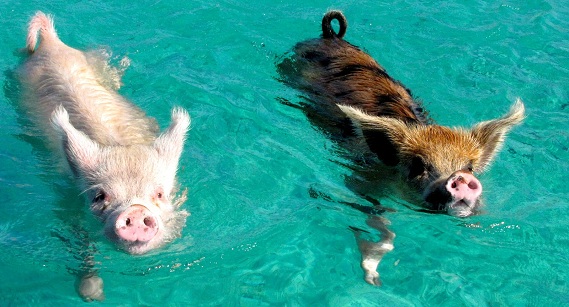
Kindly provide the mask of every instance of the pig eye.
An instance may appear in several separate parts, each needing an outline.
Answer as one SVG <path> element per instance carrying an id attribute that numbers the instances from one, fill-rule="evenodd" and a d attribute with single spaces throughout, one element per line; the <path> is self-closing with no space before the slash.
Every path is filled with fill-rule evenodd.
<path id="1" fill-rule="evenodd" d="M 423 160 L 419 157 L 414 157 L 411 162 L 411 164 L 409 170 L 409 176 L 408 174 L 409 179 L 412 179 L 418 177 L 422 175 L 427 171 L 427 167 Z"/>
<path id="2" fill-rule="evenodd" d="M 163 200 L 165 195 L 164 194 L 163 188 L 161 187 L 160 187 L 155 190 L 155 194 L 154 195 L 155 199 L 159 200 Z"/>
<path id="3" fill-rule="evenodd" d="M 106 194 L 102 191 L 98 191 L 93 200 L 91 201 L 94 203 L 100 202 L 104 200 L 105 200 Z"/>

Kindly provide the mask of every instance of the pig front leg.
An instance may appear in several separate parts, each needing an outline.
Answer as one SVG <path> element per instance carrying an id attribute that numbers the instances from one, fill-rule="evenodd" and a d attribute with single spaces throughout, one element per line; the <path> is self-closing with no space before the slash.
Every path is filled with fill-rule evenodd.
<path id="1" fill-rule="evenodd" d="M 81 259 L 81 264 L 78 269 L 74 268 L 68 268 L 68 271 L 77 276 L 77 280 L 75 284 L 75 289 L 81 298 L 86 302 L 97 301 L 102 301 L 105 297 L 103 293 L 103 280 L 99 276 L 96 268 L 95 267 L 95 247 L 93 246 L 85 229 L 77 224 L 72 227 L 72 232 L 75 236 L 75 240 L 71 240 L 57 231 L 52 231 L 52 235 L 60 240 L 66 245 L 68 250 L 73 254 L 73 258 Z"/>
<path id="2" fill-rule="evenodd" d="M 94 256 L 97 250 L 92 244 L 88 234 L 84 228 L 79 225 L 73 225 L 71 228 L 75 240 L 72 240 L 57 231 L 52 232 L 52 236 L 59 238 L 62 242 L 73 255 L 73 258 L 77 259 L 81 259 L 81 263 L 78 269 L 76 268 L 68 268 L 69 272 L 77 277 L 75 286 L 77 292 L 84 301 L 89 302 L 96 300 L 101 302 L 104 298 L 103 287 L 103 281 L 98 275 L 98 271 L 95 267 L 96 261 L 95 263 Z"/>
<path id="3" fill-rule="evenodd" d="M 361 254 L 361 266 L 364 272 L 364 278 L 370 285 L 381 286 L 380 276 L 377 270 L 379 264 L 385 254 L 394 249 L 393 242 L 395 234 L 386 227 L 391 223 L 386 219 L 376 215 L 368 215 L 367 224 L 381 233 L 379 242 L 370 241 L 362 237 L 362 232 L 367 232 L 358 228 L 350 227 L 353 230 L 359 250 Z"/>
<path id="4" fill-rule="evenodd" d="M 84 272 L 80 274 L 77 287 L 77 291 L 83 300 L 87 302 L 96 301 L 100 301 L 104 300 L 103 284 L 103 280 L 98 276 L 98 272 L 94 267 L 94 259 L 93 255 L 87 255 L 83 261 Z"/>
<path id="5" fill-rule="evenodd" d="M 78 293 L 84 301 L 90 302 L 93 301 L 100 301 L 104 300 L 103 286 L 103 282 L 101 278 L 96 273 L 92 273 L 84 276 L 80 279 L 79 284 L 77 289 Z"/>
<path id="6" fill-rule="evenodd" d="M 104 300 L 103 283 L 102 278 L 98 276 L 98 271 L 96 267 L 95 257 L 94 257 L 96 250 L 86 233 L 82 240 L 82 244 L 79 248 L 78 252 L 82 262 L 79 270 L 77 276 L 76 290 L 82 299 L 87 302 Z"/>

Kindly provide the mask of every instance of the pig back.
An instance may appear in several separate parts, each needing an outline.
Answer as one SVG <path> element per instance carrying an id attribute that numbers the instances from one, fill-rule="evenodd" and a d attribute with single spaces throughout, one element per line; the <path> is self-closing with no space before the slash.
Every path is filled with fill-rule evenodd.
<path id="1" fill-rule="evenodd" d="M 314 39 L 298 43 L 293 49 L 292 55 L 279 64 L 278 69 L 283 82 L 308 94 L 311 102 L 301 107 L 312 123 L 343 144 L 345 137 L 358 136 L 353 134 L 354 127 L 349 119 L 336 105 L 345 105 L 355 107 L 370 115 L 397 118 L 411 125 L 429 125 L 431 121 L 419 102 L 413 98 L 411 91 L 398 81 L 390 77 L 384 68 L 365 52 L 337 36 L 329 35 L 319 39 Z M 395 165 L 399 162 L 394 144 L 384 132 L 377 130 L 357 129 L 363 137 L 370 151 L 376 154 L 379 159 L 387 165 Z"/>
<path id="2" fill-rule="evenodd" d="M 348 105 L 361 109 L 370 115 L 395 117 L 410 123 L 427 124 L 429 121 L 420 103 L 413 98 L 411 91 L 398 81 L 390 77 L 382 66 L 377 63 L 372 57 L 355 46 L 340 38 L 334 37 L 330 38 L 316 39 L 298 43 L 294 48 L 294 60 L 298 74 L 296 81 L 299 87 L 312 90 L 311 94 L 320 102 Z"/>
<path id="3" fill-rule="evenodd" d="M 58 41 L 54 42 L 51 46 L 44 41 L 36 51 L 30 55 L 21 72 L 21 78 L 24 85 L 26 105 L 42 127 L 49 130 L 46 134 L 55 136 L 49 126 L 49 119 L 53 110 L 61 104 L 69 114 L 70 120 L 74 127 L 88 135 L 91 139 L 103 145 L 120 145 L 151 144 L 157 136 L 158 128 L 155 120 L 146 116 L 142 110 L 131 103 L 105 84 L 110 84 L 104 79 L 110 77 L 99 73 L 106 70 L 92 67 L 92 63 L 99 63 L 87 59 L 87 55 L 80 51 L 69 47 Z"/>

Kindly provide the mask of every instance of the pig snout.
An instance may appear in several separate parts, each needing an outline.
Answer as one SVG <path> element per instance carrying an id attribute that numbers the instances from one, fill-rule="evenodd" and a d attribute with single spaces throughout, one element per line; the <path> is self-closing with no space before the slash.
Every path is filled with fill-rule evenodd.
<path id="1" fill-rule="evenodd" d="M 475 176 L 469 173 L 459 171 L 449 177 L 446 184 L 446 189 L 451 195 L 455 203 L 459 202 L 463 202 L 468 205 L 475 202 L 479 197 L 482 191 L 482 185 Z"/>
<path id="2" fill-rule="evenodd" d="M 450 193 L 450 201 L 447 205 L 447 209 L 450 214 L 457 216 L 467 216 L 472 214 L 472 209 L 478 204 L 480 196 L 482 192 L 482 186 L 478 179 L 469 172 L 459 171 L 449 177 L 445 184 L 445 188 L 448 193 Z"/>
<path id="3" fill-rule="evenodd" d="M 461 217 L 471 216 L 480 203 L 480 196 L 482 192 L 482 185 L 478 179 L 471 173 L 467 171 L 457 171 L 441 182 L 432 184 L 426 191 L 425 198 L 426 203 L 434 210 L 442 210 L 446 211 L 451 215 Z"/>
<path id="4" fill-rule="evenodd" d="M 158 232 L 159 227 L 155 216 L 145 207 L 141 205 L 132 205 L 118 216 L 115 226 L 115 231 L 120 240 L 121 239 L 130 242 L 147 242 L 153 239 Z"/>

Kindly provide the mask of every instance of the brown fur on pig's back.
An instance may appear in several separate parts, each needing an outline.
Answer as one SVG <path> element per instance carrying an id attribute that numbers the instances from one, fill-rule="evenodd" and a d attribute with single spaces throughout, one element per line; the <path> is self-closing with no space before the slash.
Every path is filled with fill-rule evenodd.
<path id="1" fill-rule="evenodd" d="M 358 107 L 370 115 L 396 117 L 410 123 L 428 124 L 429 120 L 421 107 L 413 98 L 410 91 L 397 81 L 391 78 L 384 69 L 370 56 L 355 46 L 339 38 L 323 38 L 302 42 L 296 45 L 294 49 L 298 66 L 300 77 L 313 92 L 316 96 L 329 100 L 333 103 Z"/>

